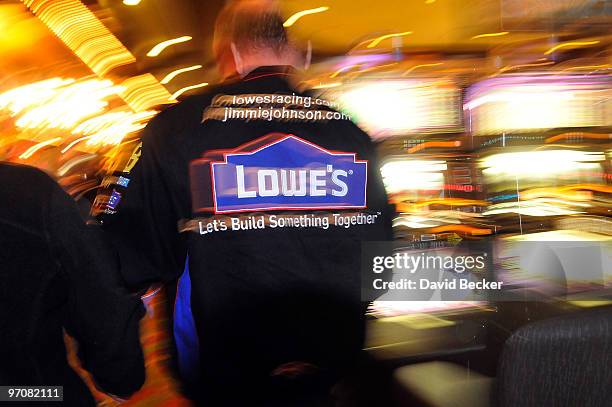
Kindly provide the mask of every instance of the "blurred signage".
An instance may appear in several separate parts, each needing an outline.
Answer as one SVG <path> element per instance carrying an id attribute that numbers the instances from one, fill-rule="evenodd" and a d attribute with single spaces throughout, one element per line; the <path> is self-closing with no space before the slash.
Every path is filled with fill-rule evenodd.
<path id="1" fill-rule="evenodd" d="M 366 81 L 341 88 L 334 88 L 323 93 L 322 97 L 337 103 L 341 109 L 351 116 L 360 127 L 374 138 L 440 132 L 455 132 L 462 131 L 461 98 L 459 90 L 452 82 L 429 80 L 388 80 Z"/>
<path id="2" fill-rule="evenodd" d="M 468 90 L 464 110 L 471 127 L 471 133 L 477 135 L 495 135 L 507 132 L 515 132 L 564 128 L 584 128 L 612 126 L 612 101 L 609 77 L 550 76 L 546 77 L 510 76 L 486 80 L 475 85 Z"/>

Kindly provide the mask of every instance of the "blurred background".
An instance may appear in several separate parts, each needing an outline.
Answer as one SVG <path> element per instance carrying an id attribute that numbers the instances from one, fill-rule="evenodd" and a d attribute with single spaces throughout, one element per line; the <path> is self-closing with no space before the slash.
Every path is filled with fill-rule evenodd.
<path id="1" fill-rule="evenodd" d="M 612 0 L 286 0 L 280 2 L 292 38 L 313 45 L 312 67 L 303 73 L 300 86 L 339 104 L 377 142 L 385 186 L 397 213 L 394 223 L 395 236 L 407 250 L 460 245 L 464 241 L 494 241 L 501 253 L 515 242 L 532 241 L 598 242 L 609 248 L 612 237 L 612 30 Z M 0 0 L 0 160 L 34 165 L 53 175 L 82 206 L 85 215 L 101 186 L 110 191 L 121 186 L 121 173 L 137 159 L 139 132 L 158 111 L 221 80 L 211 51 L 214 20 L 224 0 Z M 373 302 L 367 348 L 380 370 L 368 384 L 388 395 L 386 377 L 398 366 L 429 360 L 449 360 L 493 376 L 501 343 L 516 328 L 535 319 L 609 304 L 610 270 L 602 269 L 597 278 L 584 278 L 580 266 L 555 254 L 565 282 L 563 299 L 545 302 L 502 304 L 491 301 Z M 186 404 L 167 368 L 169 339 L 164 333 L 165 314 L 162 295 L 149 297 L 149 316 L 143 333 L 150 375 L 144 389 L 129 402 L 136 405 Z M 504 268 L 507 281 L 520 285 L 539 272 L 517 264 Z M 117 404 L 108 395 L 96 394 L 103 406 Z M 571 295 L 590 292 L 589 300 Z"/>

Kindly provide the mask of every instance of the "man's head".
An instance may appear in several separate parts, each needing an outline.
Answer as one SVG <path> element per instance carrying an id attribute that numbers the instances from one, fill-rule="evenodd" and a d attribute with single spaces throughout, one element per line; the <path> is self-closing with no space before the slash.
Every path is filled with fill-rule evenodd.
<path id="1" fill-rule="evenodd" d="M 229 2 L 219 15 L 215 29 L 215 37 L 213 47 L 222 73 L 234 67 L 239 74 L 243 75 L 260 66 L 271 65 L 291 65 L 297 67 L 304 67 L 309 63 L 310 55 L 299 51 L 289 39 L 283 23 L 283 19 L 276 2 L 271 0 L 242 0 Z M 230 52 L 232 57 L 230 62 Z"/>

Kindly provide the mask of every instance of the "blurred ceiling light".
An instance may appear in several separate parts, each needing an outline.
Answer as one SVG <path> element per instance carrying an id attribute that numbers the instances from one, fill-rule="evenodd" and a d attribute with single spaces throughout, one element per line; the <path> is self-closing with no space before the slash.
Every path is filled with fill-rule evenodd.
<path id="1" fill-rule="evenodd" d="M 58 89 L 55 95 L 48 101 L 25 112 L 16 122 L 16 126 L 26 129 L 65 129 L 70 128 L 86 118 L 102 111 L 108 104 L 107 98 L 117 94 L 123 87 L 114 85 L 110 80 L 89 79 L 71 84 Z"/>
<path id="2" fill-rule="evenodd" d="M 376 46 L 381 42 L 386 39 L 397 37 L 399 37 L 409 35 L 413 33 L 412 31 L 408 31 L 404 32 L 396 33 L 384 35 L 376 38 L 366 47 L 368 48 L 372 48 Z"/>
<path id="3" fill-rule="evenodd" d="M 92 12 L 80 0 L 21 0 L 25 5 L 44 23 L 82 60 L 97 74 L 102 76 L 117 67 L 136 62 L 135 58 Z"/>
<path id="4" fill-rule="evenodd" d="M 113 114 L 104 115 L 94 119 L 98 121 L 98 125 L 102 125 L 100 129 L 95 132 L 86 142 L 87 145 L 101 145 L 103 146 L 120 144 L 127 134 L 133 133 L 145 127 L 147 121 L 157 114 L 157 111 L 153 110 L 136 113 L 125 112 L 119 117 L 103 117 Z"/>
<path id="5" fill-rule="evenodd" d="M 29 158 L 37 151 L 45 147 L 54 143 L 60 142 L 62 139 L 61 137 L 58 137 L 51 139 L 38 143 L 31 147 L 27 149 L 24 153 L 19 156 L 20 159 L 25 159 Z"/>
<path id="6" fill-rule="evenodd" d="M 420 68 L 429 67 L 433 67 L 443 65 L 443 63 L 441 62 L 439 63 L 433 63 L 417 65 L 410 68 L 403 73 L 402 76 L 405 76 L 416 69 Z"/>
<path id="7" fill-rule="evenodd" d="M 180 89 L 173 94 L 172 94 L 171 98 L 175 100 L 181 95 L 186 92 L 193 89 L 204 87 L 208 85 L 208 82 L 204 82 L 202 83 L 193 85 L 185 87 L 181 89 Z"/>
<path id="8" fill-rule="evenodd" d="M 136 62 L 136 58 L 123 45 L 89 9 L 80 0 L 21 0 L 44 23 L 50 28 L 59 39 L 83 61 L 90 69 L 100 77 L 104 78 L 109 72 L 118 67 Z M 129 83 L 126 87 L 127 95 L 136 95 L 138 102 L 120 95 L 135 111 L 142 111 L 155 104 L 166 103 L 169 97 L 168 91 L 151 74 L 139 75 L 138 80 L 127 79 L 124 84 Z"/>
<path id="9" fill-rule="evenodd" d="M 130 6 L 134 6 L 140 4 L 141 0 L 123 0 L 123 4 Z"/>
<path id="10" fill-rule="evenodd" d="M 176 38 L 172 39 L 161 42 L 154 46 L 145 56 L 151 57 L 155 57 L 161 54 L 167 47 L 192 40 L 192 36 L 183 36 Z"/>
<path id="11" fill-rule="evenodd" d="M 53 78 L 50 79 L 22 86 L 12 89 L 0 94 L 0 110 L 7 109 L 14 115 L 21 113 L 25 109 L 40 104 L 56 95 L 58 88 L 73 83 L 75 79 L 69 79 Z"/>
<path id="12" fill-rule="evenodd" d="M 580 41 L 570 42 L 559 44 L 551 48 L 544 53 L 544 55 L 548 55 L 562 48 L 571 47 L 577 47 L 593 45 L 600 43 L 599 39 L 593 41 Z"/>
<path id="13" fill-rule="evenodd" d="M 509 34 L 509 32 L 505 31 L 503 32 L 487 33 L 478 35 L 471 37 L 472 40 L 477 39 L 491 37 L 496 37 L 503 36 Z"/>
<path id="14" fill-rule="evenodd" d="M 319 13 L 329 10 L 329 6 L 324 6 L 316 8 L 310 9 L 309 9 L 298 12 L 289 17 L 284 23 L 283 26 L 285 27 L 289 27 L 293 25 L 298 19 L 307 15 Z"/>
<path id="15" fill-rule="evenodd" d="M 168 83 L 177 76 L 183 73 L 195 70 L 202 68 L 202 65 L 195 65 L 189 67 L 181 68 L 171 72 L 164 77 L 160 82 L 162 84 L 166 84 Z"/>
<path id="16" fill-rule="evenodd" d="M 121 85 L 126 89 L 120 95 L 134 111 L 139 112 L 147 110 L 154 106 L 176 102 L 165 87 L 164 88 L 151 73 L 144 74 L 126 79 Z"/>
<path id="17" fill-rule="evenodd" d="M 61 154 L 64 154 L 77 144 L 83 141 L 92 137 L 93 136 L 85 136 L 80 138 L 79 138 L 71 142 L 65 147 L 61 150 Z"/>
<path id="18" fill-rule="evenodd" d="M 425 0 L 425 4 L 432 4 L 437 0 Z"/>

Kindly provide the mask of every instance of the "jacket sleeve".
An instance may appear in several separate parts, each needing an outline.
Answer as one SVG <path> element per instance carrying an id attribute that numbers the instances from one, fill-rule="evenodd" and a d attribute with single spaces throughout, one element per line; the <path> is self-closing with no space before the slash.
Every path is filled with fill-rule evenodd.
<path id="1" fill-rule="evenodd" d="M 145 374 L 143 356 L 139 339 L 139 322 L 144 313 L 144 307 L 139 297 L 132 295 L 123 287 L 119 273 L 117 257 L 101 237 L 95 228 L 86 226 L 79 214 L 76 203 L 55 183 L 52 188 L 47 217 L 47 229 L 50 248 L 68 287 L 68 298 L 67 315 L 64 325 L 66 329 L 79 343 L 79 352 L 84 366 L 93 376 L 97 385 L 105 391 L 123 397 L 128 396 L 142 386 Z"/>
<path id="2" fill-rule="evenodd" d="M 389 241 L 393 240 L 393 234 L 392 225 L 395 214 L 395 209 L 393 205 L 389 203 L 388 197 L 381 173 L 381 163 L 377 149 L 375 145 L 367 134 L 361 130 L 357 130 L 357 137 L 360 141 L 362 145 L 362 155 L 368 162 L 368 181 L 367 192 L 368 208 L 377 210 L 381 212 L 381 221 L 375 233 L 369 236 L 368 240 L 375 241 Z"/>
<path id="3" fill-rule="evenodd" d="M 127 285 L 132 288 L 145 288 L 155 282 L 169 282 L 179 277 L 184 268 L 186 253 L 186 238 L 178 232 L 178 221 L 180 217 L 176 194 L 173 189 L 176 175 L 170 162 L 172 158 L 171 146 L 163 146 L 162 141 L 167 138 L 170 125 L 163 112 L 151 121 L 143 132 L 140 158 L 129 174 L 125 175 L 130 179 L 125 195 L 118 204 L 115 214 L 107 216 L 103 221 L 103 228 L 120 254 L 121 272 Z"/>

